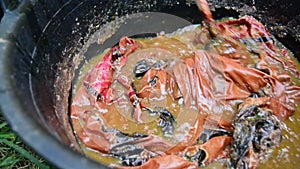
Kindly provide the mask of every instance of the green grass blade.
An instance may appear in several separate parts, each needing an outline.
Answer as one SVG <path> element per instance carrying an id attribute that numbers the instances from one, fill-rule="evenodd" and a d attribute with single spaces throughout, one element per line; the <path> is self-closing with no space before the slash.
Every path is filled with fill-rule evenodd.
<path id="1" fill-rule="evenodd" d="M 29 153 L 29 152 L 15 144 L 11 142 L 6 139 L 0 139 L 0 143 L 1 142 L 5 144 L 10 147 L 11 147 L 16 151 L 22 155 L 26 158 L 34 163 L 41 168 L 45 169 L 43 168 L 49 168 L 49 167 L 40 162 L 40 161 Z"/>
<path id="2" fill-rule="evenodd" d="M 6 151 L 10 149 L 9 147 L 0 147 L 0 153 L 2 151 Z M 0 146 L 1 146 L 1 145 L 0 144 Z"/>
<path id="3" fill-rule="evenodd" d="M 10 138 L 14 138 L 15 136 L 15 134 L 13 133 L 9 133 L 5 134 L 0 134 L 0 138 L 6 138 L 4 139 Z"/>
<path id="4" fill-rule="evenodd" d="M 6 124 L 8 123 L 4 122 L 0 124 L 0 129 L 1 129 L 6 126 L 8 125 Z"/>
<path id="5" fill-rule="evenodd" d="M 9 128 L 8 127 L 4 127 L 4 128 L 0 130 L 0 134 L 9 133 L 11 132 Z"/>
<path id="6" fill-rule="evenodd" d="M 2 160 L 1 159 L 0 165 L 1 169 L 3 167 L 11 167 L 15 165 L 15 164 L 21 160 L 15 158 L 17 157 L 14 155 L 11 156 L 9 156 Z"/>

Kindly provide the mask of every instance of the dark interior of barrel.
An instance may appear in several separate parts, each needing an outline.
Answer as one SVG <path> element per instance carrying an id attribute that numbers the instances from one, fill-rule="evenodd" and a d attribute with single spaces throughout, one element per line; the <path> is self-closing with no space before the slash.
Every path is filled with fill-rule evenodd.
<path id="1" fill-rule="evenodd" d="M 193 2 L 171 1 L 126 1 L 122 4 L 117 1 L 111 1 L 107 3 L 96 1 L 75 1 L 53 3 L 37 2 L 32 8 L 25 26 L 23 27 L 25 34 L 21 31 L 15 36 L 19 42 L 18 47 L 23 54 L 30 55 L 28 51 L 33 51 L 34 59 L 34 66 L 28 67 L 30 59 L 15 63 L 18 68 L 24 69 L 24 72 L 31 75 L 31 84 L 27 84 L 31 90 L 37 104 L 41 113 L 32 114 L 33 118 L 38 119 L 53 135 L 66 144 L 73 144 L 76 150 L 81 151 L 73 134 L 69 119 L 69 113 L 72 87 L 74 83 L 74 79 L 78 76 L 78 71 L 85 61 L 87 61 L 97 54 L 101 53 L 105 49 L 112 46 L 117 43 L 120 37 L 125 35 L 130 36 L 137 34 L 154 33 L 161 31 L 168 33 L 185 26 L 189 24 L 197 24 L 203 21 L 196 6 Z M 300 53 L 299 47 L 300 41 L 300 31 L 299 24 L 300 14 L 298 9 L 299 5 L 298 2 L 290 0 L 277 2 L 269 1 L 241 1 L 235 2 L 225 0 L 221 1 L 208 1 L 211 6 L 215 20 L 225 17 L 238 17 L 245 14 L 254 16 L 260 21 L 265 24 L 269 31 L 281 42 L 294 53 L 299 61 Z M 120 29 L 115 32 L 101 44 L 95 42 L 90 40 L 92 35 L 101 29 L 103 25 L 128 14 L 139 12 L 147 12 L 149 11 L 154 12 L 148 16 L 154 20 L 147 21 L 143 20 L 144 15 L 140 15 L 132 20 L 127 20 L 126 24 L 121 24 L 125 29 Z M 169 23 L 175 23 L 173 26 L 155 24 L 160 20 L 164 20 Z M 31 40 L 26 33 L 37 35 L 33 37 L 33 41 L 37 42 L 37 46 L 33 43 L 25 43 Z M 133 24 L 127 24 L 131 21 L 138 21 L 145 27 L 138 27 Z M 16 74 L 17 80 L 23 81 L 26 77 L 22 74 Z M 30 19 L 31 18 L 46 18 L 44 20 Z M 163 14 L 165 13 L 173 15 L 172 16 Z M 13 58 L 17 61 L 18 57 Z M 130 30 L 136 30 L 131 33 Z M 63 22 L 67 20 L 70 22 Z"/>

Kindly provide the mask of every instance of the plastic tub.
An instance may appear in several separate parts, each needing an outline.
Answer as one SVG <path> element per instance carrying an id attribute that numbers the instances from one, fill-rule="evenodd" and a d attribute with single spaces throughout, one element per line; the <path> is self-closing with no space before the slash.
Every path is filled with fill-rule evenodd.
<path id="1" fill-rule="evenodd" d="M 1 111 L 14 131 L 31 147 L 48 161 L 60 168 L 70 168 L 74 169 L 89 168 L 107 168 L 103 165 L 95 162 L 85 157 L 81 152 L 72 131 L 68 116 L 69 110 L 70 93 L 73 80 L 77 73 L 76 66 L 80 67 L 82 63 L 118 41 L 120 36 L 144 33 L 150 33 L 163 31 L 170 32 L 187 25 L 200 22 L 201 18 L 195 4 L 190 1 L 158 1 L 154 0 L 140 1 L 94 0 L 39 0 L 33 1 L 26 0 L 22 1 L 1 1 L 4 14 L 0 26 L 0 95 Z M 220 18 L 224 16 L 253 15 L 266 24 L 270 31 L 283 43 L 293 51 L 299 59 L 299 21 L 300 15 L 298 9 L 299 5 L 297 1 L 276 2 L 263 0 L 255 1 L 238 1 L 234 2 L 224 0 L 220 1 L 209 1 L 213 8 L 215 18 Z M 102 28 L 105 24 L 123 16 L 129 15 L 134 13 L 139 13 L 136 18 L 127 18 L 126 24 L 120 22 L 119 29 L 104 41 L 102 45 L 87 42 L 93 33 Z M 78 53 L 82 52 L 82 48 L 86 48 L 85 57 L 81 57 Z"/>

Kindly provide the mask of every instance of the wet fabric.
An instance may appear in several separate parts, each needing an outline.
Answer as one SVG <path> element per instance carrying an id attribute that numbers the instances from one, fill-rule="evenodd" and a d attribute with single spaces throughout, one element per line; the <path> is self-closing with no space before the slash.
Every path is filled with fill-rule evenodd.
<path id="1" fill-rule="evenodd" d="M 288 50 L 278 45 L 274 38 L 267 32 L 263 25 L 252 17 L 246 16 L 239 19 L 234 19 L 216 22 L 218 34 L 212 38 L 206 25 L 196 26 L 168 35 L 161 35 L 157 37 L 142 39 L 132 39 L 124 36 L 120 41 L 119 45 L 109 50 L 95 67 L 89 71 L 78 88 L 72 102 L 71 111 L 71 119 L 77 136 L 84 145 L 97 151 L 102 154 L 116 158 L 117 162 L 113 166 L 120 168 L 195 168 L 209 164 L 222 159 L 231 158 L 235 148 L 234 143 L 240 141 L 236 135 L 235 126 L 245 122 L 236 115 L 252 106 L 256 107 L 262 112 L 270 112 L 266 118 L 284 121 L 295 112 L 295 106 L 300 100 L 299 74 Z M 251 154 L 251 159 L 255 161 L 255 152 L 244 156 L 244 162 L 249 163 Z M 277 126 L 277 120 L 272 120 L 270 126 Z M 258 163 L 247 165 L 253 168 L 257 167 Z M 248 147 L 247 151 L 254 150 Z M 278 128 L 274 127 L 278 133 Z M 252 145 L 244 143 L 248 146 Z"/>

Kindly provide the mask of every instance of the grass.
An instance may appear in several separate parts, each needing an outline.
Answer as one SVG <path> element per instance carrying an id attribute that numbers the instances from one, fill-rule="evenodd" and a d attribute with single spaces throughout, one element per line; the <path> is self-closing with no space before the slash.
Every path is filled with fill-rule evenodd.
<path id="1" fill-rule="evenodd" d="M 24 168 L 35 169 L 47 169 L 47 168 L 51 169 L 55 168 L 48 163 L 41 157 L 40 157 L 33 151 L 23 143 L 20 139 L 9 127 L 7 123 L 3 117 L 1 111 L 0 113 L 0 168 L 3 169 L 12 169 L 16 168 L 20 169 Z"/>

